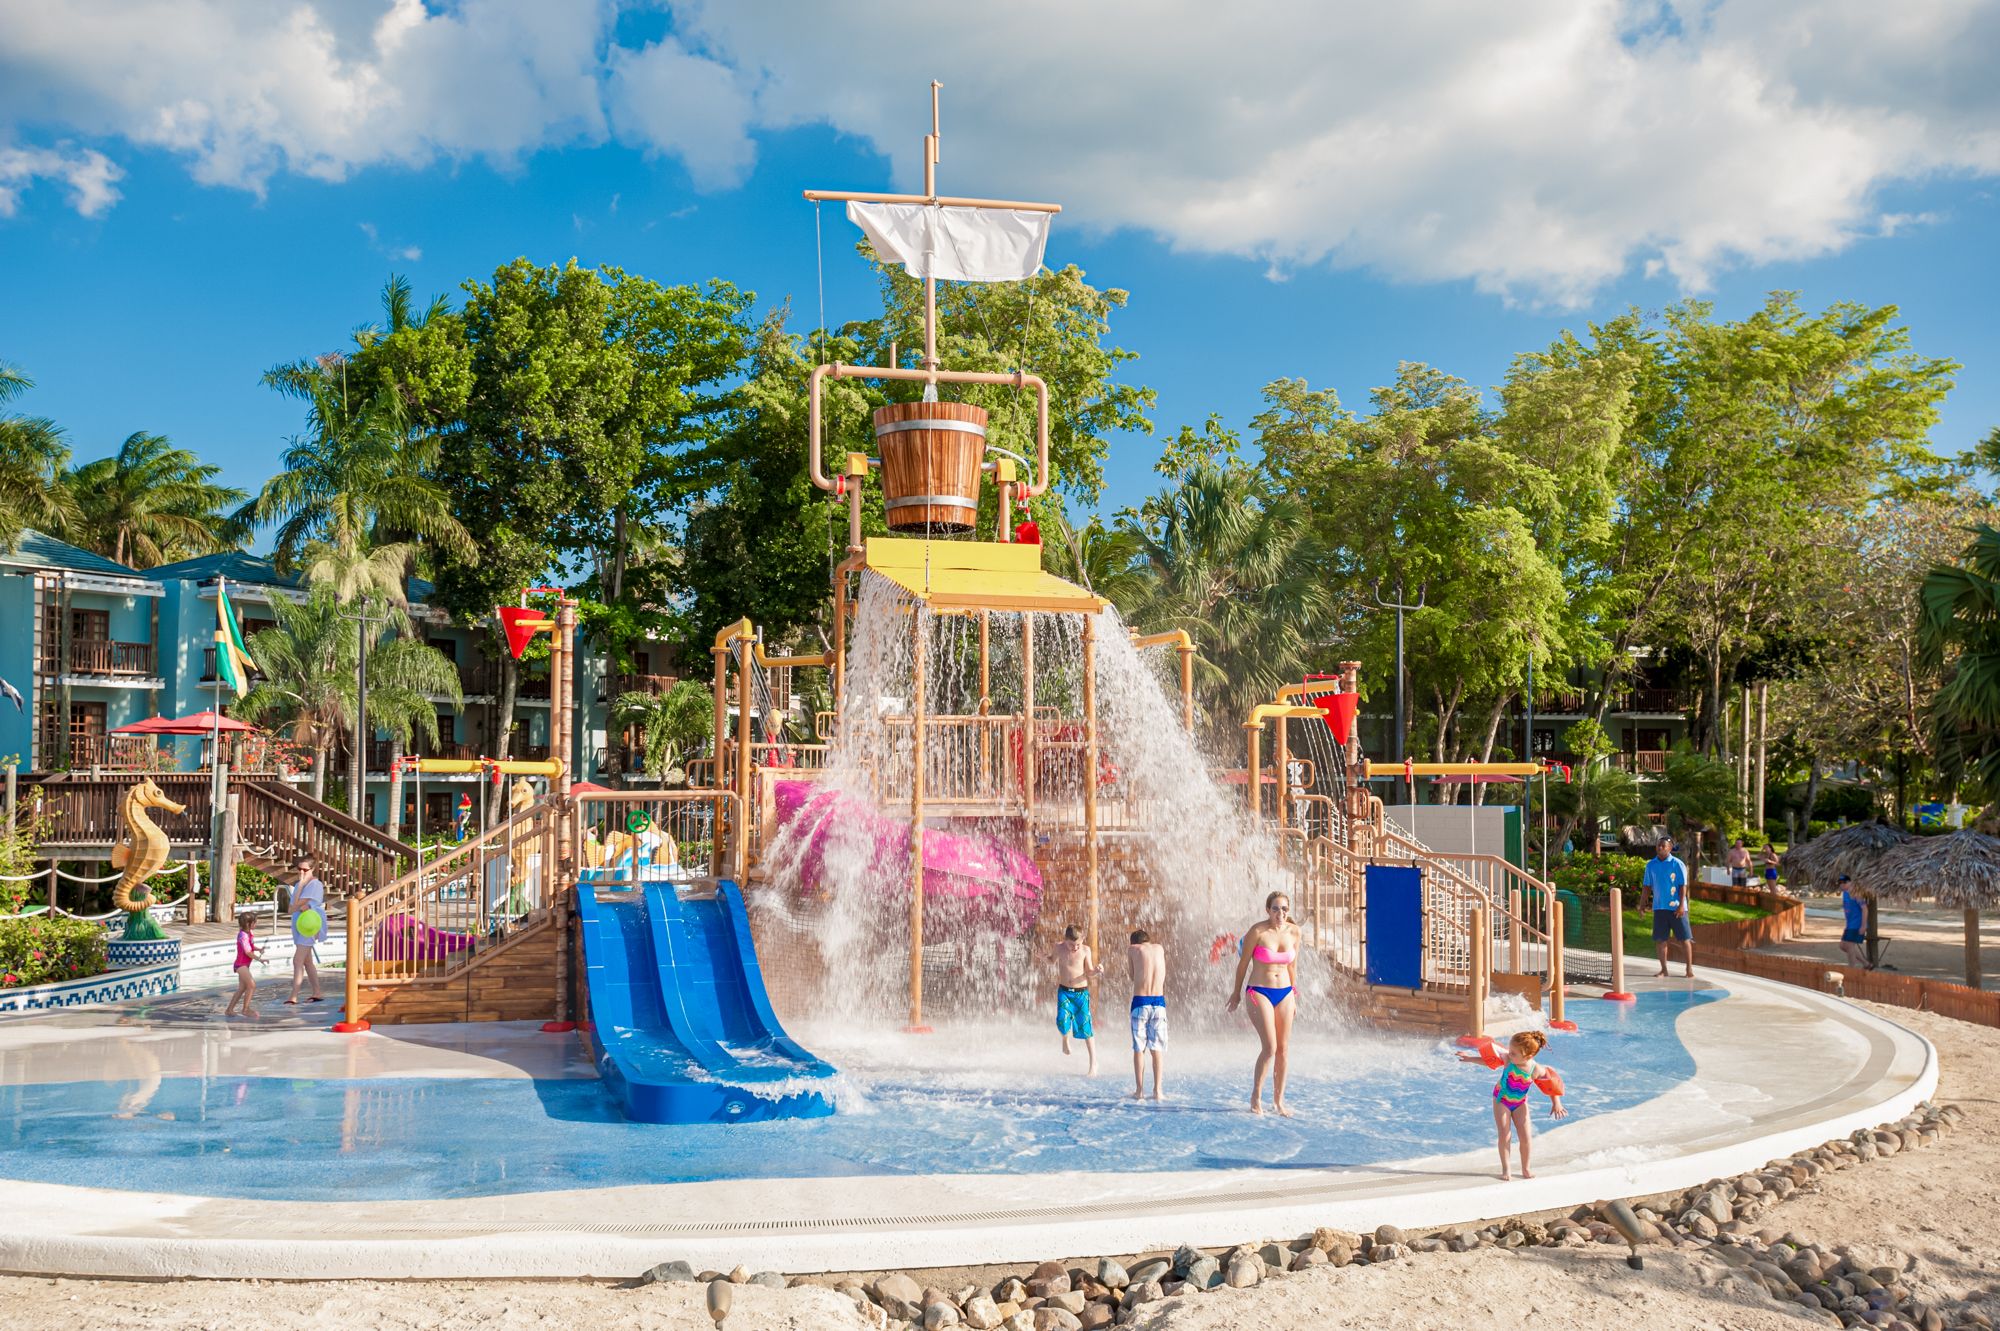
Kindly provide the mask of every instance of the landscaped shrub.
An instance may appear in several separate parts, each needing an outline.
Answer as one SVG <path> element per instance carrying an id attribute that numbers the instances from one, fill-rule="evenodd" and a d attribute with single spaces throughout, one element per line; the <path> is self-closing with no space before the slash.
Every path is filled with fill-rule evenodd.
<path id="1" fill-rule="evenodd" d="M 29 919 L 0 921 L 0 988 L 65 981 L 99 974 L 106 968 L 105 932 L 100 924 L 63 918 L 34 917 Z"/>
<path id="2" fill-rule="evenodd" d="M 1623 891 L 1625 902 L 1630 903 L 1640 886 L 1644 860 L 1632 856 L 1611 854 L 1597 857 L 1582 855 L 1567 856 L 1552 864 L 1550 872 L 1553 886 L 1584 896 L 1603 896 L 1614 886 Z"/>

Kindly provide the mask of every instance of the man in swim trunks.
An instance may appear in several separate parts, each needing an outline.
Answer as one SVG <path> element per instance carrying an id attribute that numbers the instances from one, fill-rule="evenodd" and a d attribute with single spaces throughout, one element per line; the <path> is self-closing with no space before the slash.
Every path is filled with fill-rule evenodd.
<path id="1" fill-rule="evenodd" d="M 1657 844 L 1655 857 L 1647 862 L 1642 876 L 1643 884 L 1649 895 L 1653 918 L 1652 934 L 1659 960 L 1658 977 L 1667 977 L 1671 943 L 1678 940 L 1683 945 L 1687 978 L 1693 978 L 1691 929 L 1689 919 L 1688 878 L 1685 864 L 1672 853 L 1673 845 L 1671 838 L 1662 837 Z"/>
<path id="2" fill-rule="evenodd" d="M 1131 1026 L 1135 1088 L 1131 1098 L 1140 1099 L 1145 1097 L 1144 1069 L 1146 1058 L 1150 1054 L 1153 1073 L 1152 1100 L 1163 1099 L 1163 1060 L 1168 1038 L 1164 988 L 1165 966 L 1163 945 L 1151 941 L 1146 931 L 1142 929 L 1131 932 L 1128 950 L 1128 967 L 1132 983 Z"/>
<path id="3" fill-rule="evenodd" d="M 1098 1069 L 1091 1010 L 1090 979 L 1103 973 L 1090 947 L 1082 941 L 1079 927 L 1070 924 L 1065 930 L 1064 939 L 1055 949 L 1058 988 L 1056 1022 L 1065 1056 L 1071 1052 L 1070 1041 L 1073 1036 L 1082 1042 L 1088 1055 L 1087 1076 L 1096 1076 Z"/>

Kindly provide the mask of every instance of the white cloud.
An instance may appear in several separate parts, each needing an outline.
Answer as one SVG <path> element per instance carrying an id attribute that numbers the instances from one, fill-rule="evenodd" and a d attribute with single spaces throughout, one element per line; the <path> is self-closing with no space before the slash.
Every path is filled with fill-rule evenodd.
<path id="1" fill-rule="evenodd" d="M 1072 226 L 1143 229 L 1186 251 L 1246 256 L 1277 277 L 1322 262 L 1418 281 L 1466 281 L 1511 298 L 1572 304 L 1634 270 L 1698 290 L 1728 266 L 1810 257 L 1919 222 L 1884 208 L 1886 186 L 2000 173 L 2000 83 L 1988 71 L 2000 41 L 2000 0 L 1823 0 L 1806 7 L 1747 0 L 1405 0 L 1396 6 L 1268 0 L 1019 0 L 1011 6 L 939 6 L 932 0 L 687 1 L 671 5 L 671 31 L 637 46 L 618 43 L 614 0 L 139 0 L 101 0 L 89 7 L 0 0 L 0 127 L 28 122 L 182 153 L 198 179 L 256 190 L 279 171 L 335 180 L 362 166 L 482 157 L 506 163 L 543 147 L 615 138 L 682 161 L 700 190 L 732 187 L 753 171 L 761 134 L 824 123 L 886 152 L 902 187 L 917 185 L 928 77 L 947 82 L 941 179 L 946 189 L 1060 200 Z"/>
<path id="2" fill-rule="evenodd" d="M 378 228 L 373 222 L 365 221 L 358 223 L 358 228 L 364 235 L 373 249 L 388 258 L 411 262 L 421 261 L 423 251 L 418 245 L 385 244 L 381 241 Z"/>
<path id="3" fill-rule="evenodd" d="M 97 217 L 121 197 L 115 183 L 124 176 L 123 170 L 98 150 L 75 150 L 66 145 L 53 148 L 21 148 L 0 146 L 0 216 L 14 216 L 22 194 L 38 180 L 51 180 L 67 185 L 71 207 L 85 217 Z"/>

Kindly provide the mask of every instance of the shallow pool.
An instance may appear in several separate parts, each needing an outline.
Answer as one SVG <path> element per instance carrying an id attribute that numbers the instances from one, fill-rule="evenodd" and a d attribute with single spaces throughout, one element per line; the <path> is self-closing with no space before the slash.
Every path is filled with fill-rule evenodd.
<path id="1" fill-rule="evenodd" d="M 1082 1053 L 1061 1057 L 1054 1033 L 1018 1026 L 944 1028 L 931 1037 L 850 1036 L 807 1026 L 794 1033 L 841 1070 L 840 1112 L 831 1118 L 722 1126 L 637 1125 L 622 1121 L 577 1048 L 559 1075 L 293 1079 L 280 1075 L 167 1075 L 142 1081 L 49 1081 L 0 1087 L 0 1178 L 225 1197 L 341 1201 L 442 1198 L 718 1179 L 953 1173 L 1133 1172 L 1250 1168 L 1308 1170 L 1370 1165 L 1491 1146 L 1490 1071 L 1458 1062 L 1444 1044 L 1302 1036 L 1294 1051 L 1289 1120 L 1244 1112 L 1254 1043 L 1246 1033 L 1186 1040 L 1169 1053 L 1167 1101 L 1132 1103 L 1130 1054 L 1107 1022 L 1100 1077 L 1082 1078 Z M 1694 1063 L 1674 1033 L 1679 1014 L 1726 991 L 1644 992 L 1635 1004 L 1576 1003 L 1585 1031 L 1556 1037 L 1542 1058 L 1565 1074 L 1571 1118 L 1556 1128 L 1540 1095 L 1533 1097 L 1538 1130 L 1551 1131 L 1654 1098 L 1691 1077 Z"/>

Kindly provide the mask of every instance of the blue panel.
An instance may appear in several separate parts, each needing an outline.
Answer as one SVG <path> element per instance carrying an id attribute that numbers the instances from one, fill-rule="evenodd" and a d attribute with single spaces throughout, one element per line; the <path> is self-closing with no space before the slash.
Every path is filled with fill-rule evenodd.
<path id="1" fill-rule="evenodd" d="M 664 1123 L 737 1122 L 830 1115 L 834 1107 L 825 1092 L 800 1083 L 833 1076 L 834 1070 L 788 1038 L 770 1009 L 740 893 L 733 883 L 720 883 L 713 898 L 682 899 L 671 883 L 651 882 L 627 889 L 590 880 L 605 871 L 586 871 L 577 898 L 600 1075 L 629 1119 Z"/>
<path id="2" fill-rule="evenodd" d="M 1365 869 L 1365 941 L 1367 980 L 1371 984 L 1414 989 L 1422 987 L 1422 870 L 1417 866 L 1368 865 Z"/>

